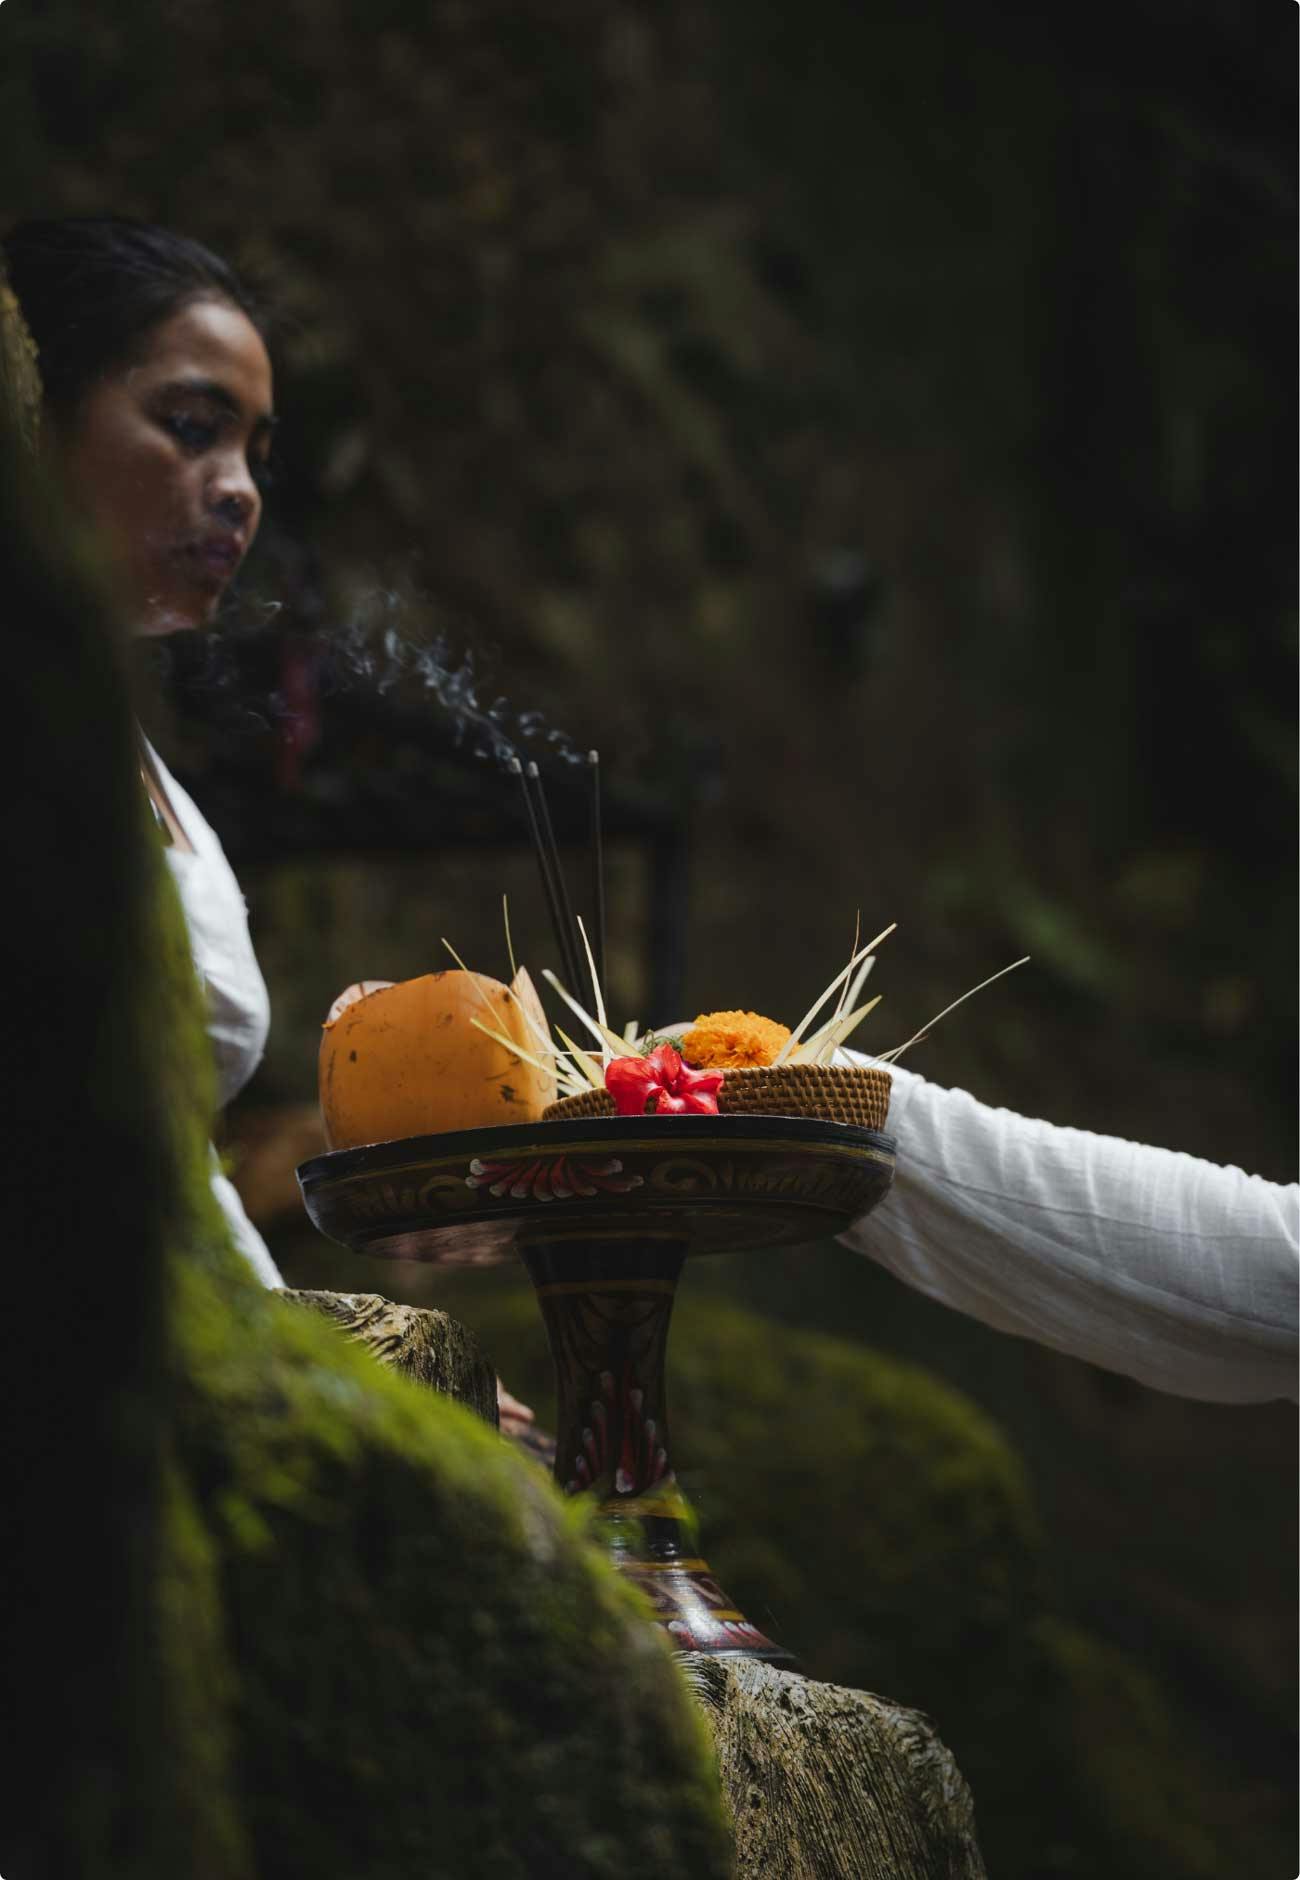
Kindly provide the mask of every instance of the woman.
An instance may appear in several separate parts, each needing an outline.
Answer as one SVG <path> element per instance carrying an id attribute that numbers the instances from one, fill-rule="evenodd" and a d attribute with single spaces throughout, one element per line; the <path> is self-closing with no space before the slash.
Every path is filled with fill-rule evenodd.
<path id="1" fill-rule="evenodd" d="M 39 355 L 44 445 L 52 451 L 69 494 L 97 535 L 122 616 L 140 637 L 208 628 L 259 529 L 273 426 L 273 382 L 264 315 L 227 265 L 200 244 L 160 228 L 115 218 L 99 217 L 24 224 L 1 243 L 8 279 Z M 246 1083 L 262 1058 L 269 1026 L 269 1001 L 249 936 L 246 905 L 214 832 L 141 733 L 141 777 L 155 813 L 187 921 L 196 968 L 206 991 L 220 1102 L 224 1107 Z M 240 1251 L 266 1286 L 283 1284 L 272 1257 L 213 1152 L 212 1184 Z M 503 1432 L 522 1436 L 534 1414 L 499 1387 Z"/>
<path id="2" fill-rule="evenodd" d="M 116 218 L 96 217 L 23 224 L 2 242 L 5 271 L 37 350 L 42 389 L 41 445 L 52 453 L 70 499 L 96 537 L 121 616 L 138 637 L 207 628 L 258 531 L 274 419 L 272 370 L 260 313 L 231 270 L 205 247 L 169 231 Z M 139 763 L 187 921 L 196 969 L 206 990 L 220 1104 L 226 1104 L 250 1078 L 264 1052 L 270 1004 L 251 944 L 245 903 L 214 832 L 141 733 Z M 273 1259 L 218 1166 L 214 1150 L 212 1182 L 238 1248 L 267 1287 L 282 1283 Z"/>

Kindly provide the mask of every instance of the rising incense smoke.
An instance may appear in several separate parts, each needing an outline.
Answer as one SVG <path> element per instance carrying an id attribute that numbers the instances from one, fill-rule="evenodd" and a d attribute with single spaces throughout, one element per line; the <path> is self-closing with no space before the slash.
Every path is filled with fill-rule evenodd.
<path id="1" fill-rule="evenodd" d="M 322 699 L 338 694 L 400 695 L 407 704 L 428 698 L 451 727 L 455 745 L 474 757 L 507 767 L 512 759 L 540 753 L 573 766 L 586 760 L 566 732 L 548 724 L 540 711 L 515 709 L 506 697 L 482 698 L 478 656 L 471 646 L 457 650 L 447 633 L 419 639 L 404 628 L 411 603 L 391 588 L 376 587 L 355 599 L 344 622 L 330 624 L 328 603 L 315 591 L 296 593 L 287 610 L 294 619 L 304 621 L 303 639 L 312 665 L 315 690 Z M 257 651 L 273 621 L 285 610 L 281 603 L 233 594 L 219 626 L 206 634 L 178 636 L 149 646 L 166 684 L 179 696 L 214 710 L 219 722 L 239 731 L 264 731 L 293 722 L 295 703 L 273 686 L 259 693 L 254 679 Z"/>

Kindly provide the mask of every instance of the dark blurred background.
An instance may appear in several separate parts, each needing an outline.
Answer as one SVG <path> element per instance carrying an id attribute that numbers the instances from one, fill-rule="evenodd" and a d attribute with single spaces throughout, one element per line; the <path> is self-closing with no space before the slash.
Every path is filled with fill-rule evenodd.
<path id="1" fill-rule="evenodd" d="M 586 867 L 584 794 L 563 750 L 600 747 L 606 781 L 612 1006 L 621 1023 L 739 1005 L 794 1022 L 847 954 L 855 919 L 900 925 L 880 963 L 871 1045 L 892 1045 L 964 988 L 1025 951 L 1033 963 L 956 1016 L 909 1061 L 924 1074 L 1033 1115 L 1186 1150 L 1278 1180 L 1295 1179 L 1295 9 L 1290 0 L 1138 0 L 1121 8 L 739 0 L 403 0 L 11 5 L 0 15 L 0 217 L 115 209 L 206 238 L 260 281 L 275 306 L 283 441 L 268 525 L 219 637 L 174 648 L 141 678 L 158 738 L 219 829 L 243 880 L 276 1014 L 267 1062 L 226 1123 L 235 1172 L 290 1281 L 447 1304 L 482 1331 L 513 1387 L 545 1393 L 539 1325 L 511 1274 L 455 1280 L 358 1261 L 316 1238 L 301 1218 L 291 1169 L 318 1145 L 313 1095 L 319 1019 L 344 983 L 436 969 L 444 934 L 481 970 L 503 973 L 502 892 L 525 959 L 550 963 L 544 912 L 510 783 L 446 700 L 474 694 L 543 765 L 574 875 Z M 715 1566 L 820 1676 L 869 1684 L 930 1710 L 969 1774 L 994 1875 L 1288 1875 L 1294 1871 L 1294 1411 L 1187 1404 L 966 1324 L 834 1246 L 697 1265 L 683 1290 L 675 1403 Z M 914 1462 L 888 1431 L 938 1431 L 972 1493 L 899 1501 Z M 445 664 L 429 689 L 400 649 L 440 640 Z M 862 1451 L 851 1417 L 878 1418 L 881 1444 Z M 779 1462 L 792 1443 L 803 1457 L 798 1498 Z"/>

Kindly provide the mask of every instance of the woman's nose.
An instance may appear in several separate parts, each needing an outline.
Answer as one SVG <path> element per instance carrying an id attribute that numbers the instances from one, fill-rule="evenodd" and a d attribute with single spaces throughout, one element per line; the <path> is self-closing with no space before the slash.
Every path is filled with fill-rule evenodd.
<path id="1" fill-rule="evenodd" d="M 251 517 L 256 507 L 256 496 L 252 490 L 246 492 L 228 489 L 223 493 L 213 498 L 210 503 L 211 512 L 221 521 L 233 527 L 243 526 Z"/>
<path id="2" fill-rule="evenodd" d="M 246 466 L 239 466 L 223 472 L 213 478 L 208 490 L 208 505 L 213 514 L 228 525 L 238 527 L 247 523 L 258 514 L 260 500 L 257 489 Z"/>

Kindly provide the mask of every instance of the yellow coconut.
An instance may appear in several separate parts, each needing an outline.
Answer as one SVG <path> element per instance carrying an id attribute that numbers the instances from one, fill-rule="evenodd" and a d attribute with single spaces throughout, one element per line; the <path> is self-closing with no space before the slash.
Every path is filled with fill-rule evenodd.
<path id="1" fill-rule="evenodd" d="M 556 1094 L 555 1077 L 510 1051 L 470 1023 L 475 1019 L 539 1056 L 538 1037 L 525 1021 L 524 1009 L 534 1016 L 543 1037 L 547 1031 L 535 990 L 522 969 L 511 988 L 482 974 L 452 969 L 397 984 L 361 983 L 336 1000 L 324 1025 L 319 1062 L 320 1103 L 327 1139 L 334 1149 L 445 1131 L 538 1120 Z"/>

